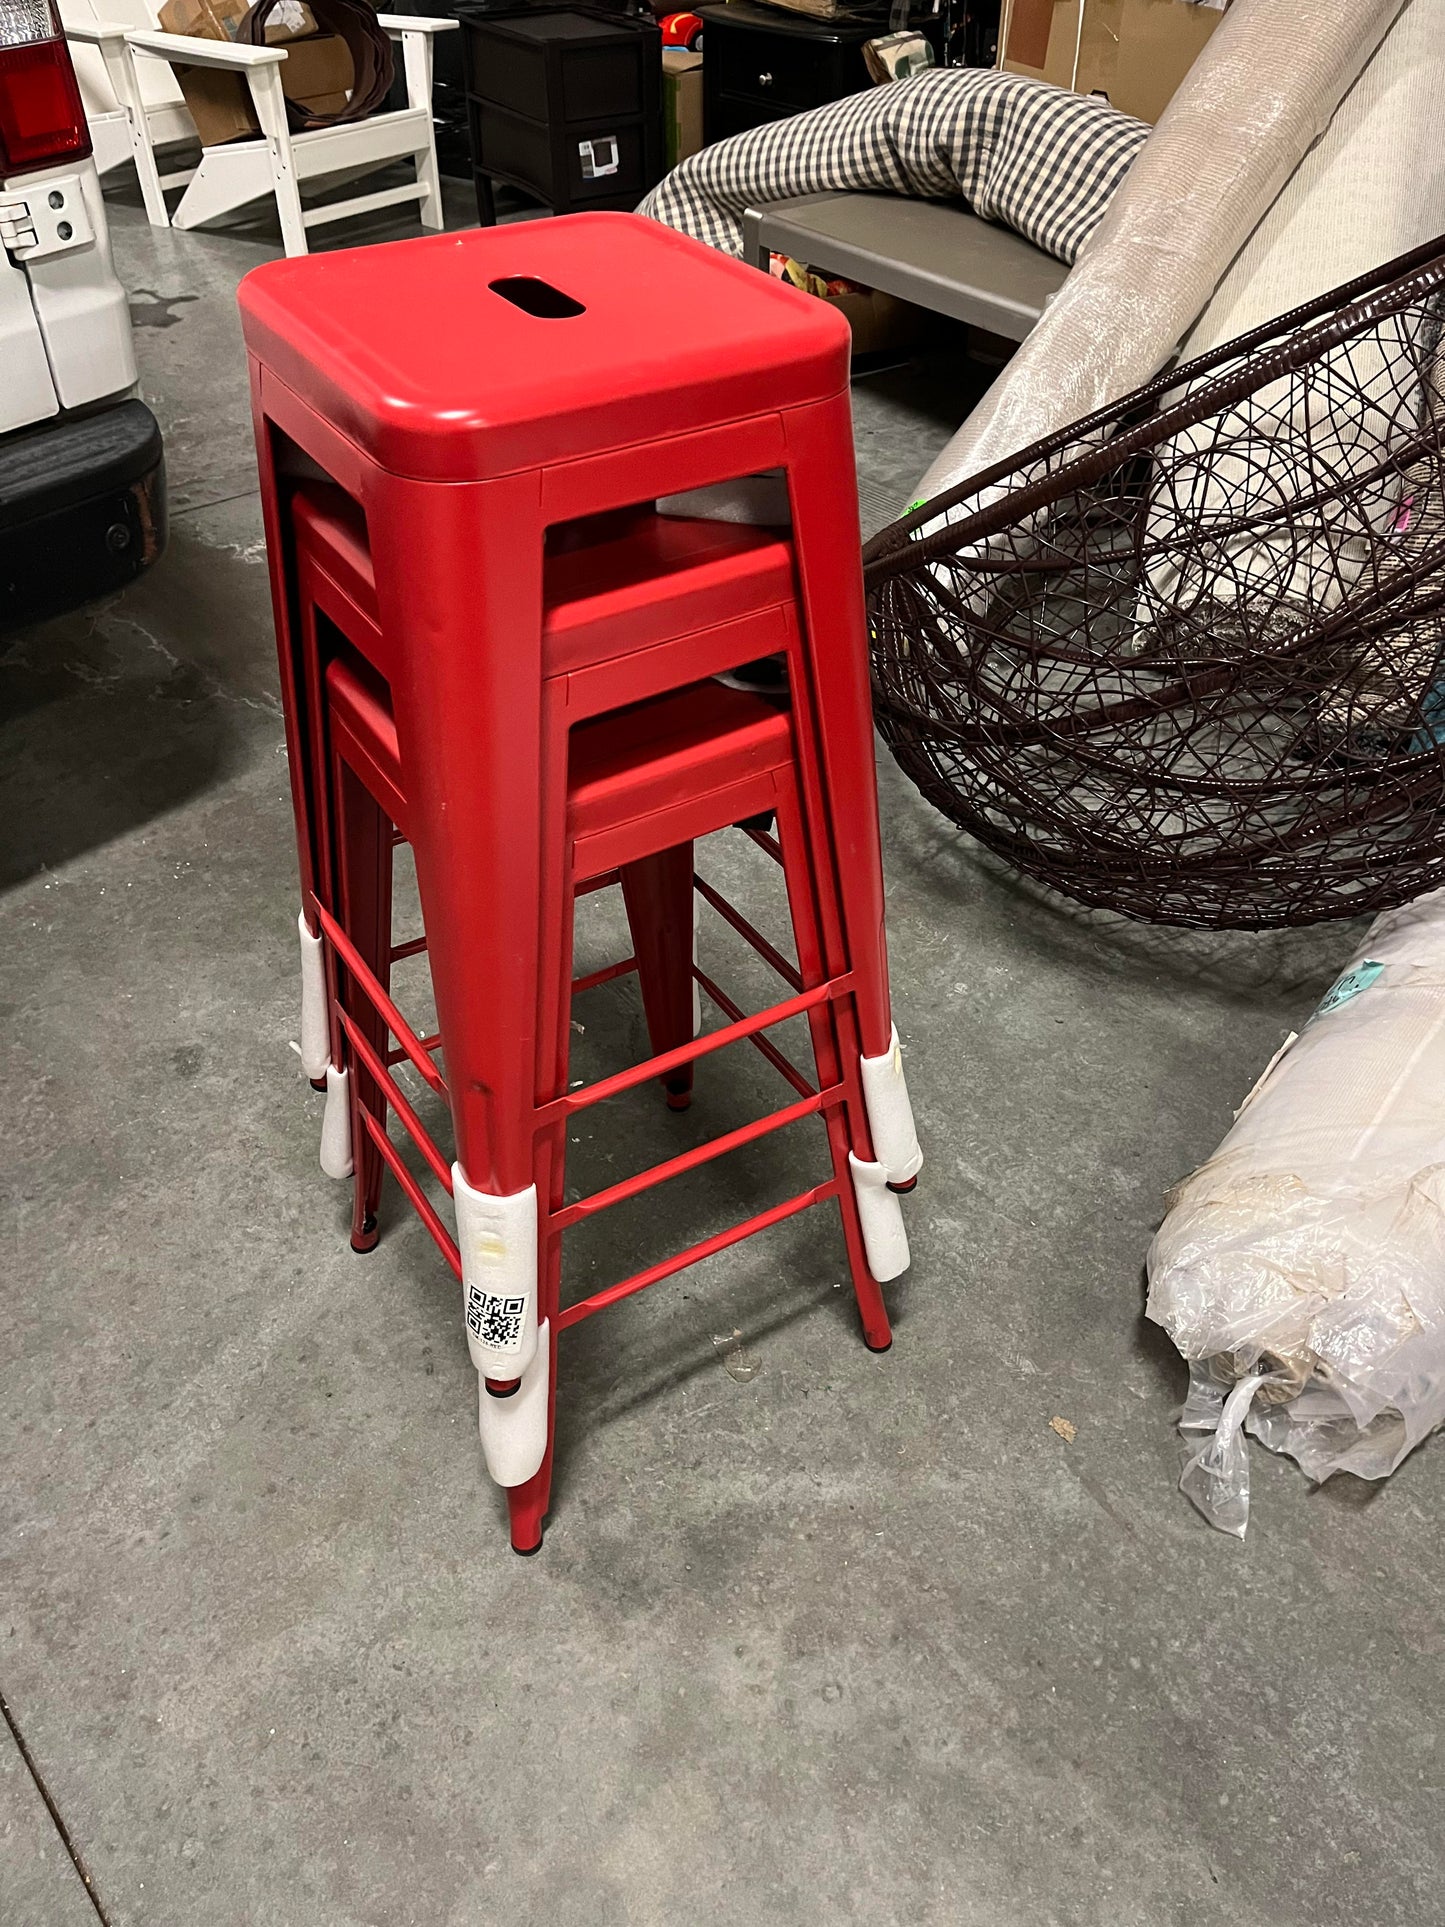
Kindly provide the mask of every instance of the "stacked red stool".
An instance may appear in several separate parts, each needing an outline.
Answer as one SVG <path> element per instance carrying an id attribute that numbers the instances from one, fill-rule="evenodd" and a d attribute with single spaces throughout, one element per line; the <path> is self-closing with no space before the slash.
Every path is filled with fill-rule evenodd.
<path id="1" fill-rule="evenodd" d="M 816 1203 L 837 1199 L 866 1343 L 882 1351 L 892 1337 L 880 1287 L 909 1263 L 898 1200 L 921 1166 L 889 1003 L 845 325 L 833 311 L 650 221 L 603 213 L 273 263 L 247 277 L 240 298 L 248 350 L 302 883 L 303 1063 L 328 1088 L 322 1165 L 355 1182 L 354 1246 L 371 1248 L 383 1175 L 393 1172 L 461 1280 L 486 1464 L 508 1493 L 513 1546 L 535 1551 L 549 1504 L 558 1333 L 573 1322 Z M 832 1173 L 800 1193 L 576 1303 L 561 1304 L 561 1238 L 570 1223 L 814 1113 L 824 1124 Z M 563 1203 L 567 1123 L 581 1110 L 655 1077 L 681 1107 L 698 1061 L 748 1039 L 798 1093 L 786 1107 L 574 1204 Z M 576 988 L 637 969 L 654 1056 L 584 1089 L 568 1089 L 569 1002 Z M 782 863 L 796 948 L 794 965 L 692 869 L 694 840 L 734 824 Z M 692 929 L 700 895 L 778 971 L 789 995 L 748 1015 L 695 962 Z M 763 474 L 785 485 L 791 526 L 768 528 L 658 514 L 657 499 Z M 573 897 L 621 883 L 636 954 L 573 984 Z M 438 1030 L 420 1037 L 389 994 L 393 961 L 426 950 Z M 413 848 L 424 933 L 398 944 L 391 933 L 391 854 L 403 838 Z M 447 1105 L 455 1140 L 449 1161 L 391 1072 L 405 1060 Z M 771 699 L 712 681 L 766 656 L 784 659 L 787 687 Z M 799 1014 L 809 1026 L 818 1080 L 812 1084 L 764 1033 Z M 456 1233 L 387 1134 L 397 1119 L 454 1205 Z M 700 1033 L 697 985 L 729 1021 Z"/>

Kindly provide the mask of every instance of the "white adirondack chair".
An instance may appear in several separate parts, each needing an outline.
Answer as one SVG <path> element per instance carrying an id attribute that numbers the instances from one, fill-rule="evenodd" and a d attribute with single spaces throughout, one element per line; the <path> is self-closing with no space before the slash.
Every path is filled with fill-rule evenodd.
<path id="1" fill-rule="evenodd" d="M 99 172 L 133 160 L 150 222 L 187 229 L 274 196 L 287 255 L 304 254 L 309 228 L 416 200 L 422 225 L 439 230 L 444 224 L 431 106 L 434 35 L 457 29 L 455 19 L 380 15 L 380 25 L 401 47 L 408 105 L 358 121 L 296 133 L 289 128 L 281 79 L 285 45 L 257 47 L 161 32 L 147 0 L 62 0 L 65 32 L 80 53 L 94 47 L 102 63 L 78 61 Z M 180 139 L 196 140 L 195 129 L 171 70 L 173 65 L 213 67 L 242 74 L 250 93 L 260 136 L 202 149 L 199 166 L 161 174 L 156 149 Z M 301 203 L 301 184 L 340 185 L 402 158 L 415 161 L 416 181 L 308 208 Z M 174 214 L 167 214 L 165 189 L 185 186 Z M 139 12 L 145 20 L 114 17 Z"/>
<path id="2" fill-rule="evenodd" d="M 135 165 L 148 216 L 155 225 L 169 225 L 162 187 L 181 185 L 190 179 L 194 168 L 159 176 L 155 150 L 184 142 L 195 144 L 197 131 L 169 65 L 147 60 L 140 72 L 124 56 L 124 34 L 156 29 L 156 11 L 143 0 L 104 0 L 104 23 L 92 0 L 59 0 L 62 21 L 71 49 L 92 140 L 94 162 L 102 180 L 125 165 Z"/>

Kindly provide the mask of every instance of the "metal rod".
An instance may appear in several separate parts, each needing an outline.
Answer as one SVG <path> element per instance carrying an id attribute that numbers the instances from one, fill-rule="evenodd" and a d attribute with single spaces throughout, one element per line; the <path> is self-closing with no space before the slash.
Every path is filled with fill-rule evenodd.
<path id="1" fill-rule="evenodd" d="M 534 1118 L 539 1129 L 699 1059 L 757 1032 L 788 1020 L 832 998 L 851 993 L 855 984 L 851 971 L 778 1004 L 616 1074 L 582 1090 L 566 1094 L 538 1108 Z"/>
<path id="2" fill-rule="evenodd" d="M 838 1194 L 838 1181 L 831 1179 L 726 1231 L 704 1240 L 681 1253 L 562 1310 L 558 1317 L 558 1329 L 564 1330 L 596 1312 L 716 1253 Z"/>
<path id="3" fill-rule="evenodd" d="M 463 1277 L 458 1247 L 418 1183 L 414 1175 L 404 1163 L 383 1127 L 369 1112 L 361 1110 L 361 1119 L 382 1157 L 435 1241 L 459 1282 Z"/>
<path id="4" fill-rule="evenodd" d="M 754 950 L 796 991 L 803 990 L 803 979 L 800 972 L 719 892 L 701 876 L 695 873 L 694 884 L 697 891 L 710 906 L 751 945 Z"/>
<path id="5" fill-rule="evenodd" d="M 619 962 L 573 980 L 571 988 L 574 996 L 636 971 L 638 966 L 636 957 L 629 957 Z"/>
<path id="6" fill-rule="evenodd" d="M 784 864 L 780 843 L 770 833 L 743 825 L 744 832 L 756 845 L 762 849 L 779 865 Z"/>
<path id="7" fill-rule="evenodd" d="M 825 1093 L 813 1095 L 680 1154 L 667 1161 L 576 1202 L 550 1217 L 550 1226 L 559 1232 L 584 1219 L 714 1160 L 761 1137 L 817 1113 L 843 1096 L 841 1085 Z"/>
<path id="8" fill-rule="evenodd" d="M 794 1088 L 804 1095 L 814 1095 L 814 1086 L 770 1040 L 757 1033 L 748 1039 Z M 702 990 L 729 1017 L 737 1021 L 744 1014 L 738 1005 L 698 968 L 694 966 L 693 975 Z"/>
<path id="9" fill-rule="evenodd" d="M 418 1040 L 422 1048 L 430 1054 L 441 1045 L 441 1034 L 437 1033 Z M 409 1053 L 401 1049 L 388 1051 L 385 1061 L 390 1066 L 410 1060 Z"/>
<path id="10" fill-rule="evenodd" d="M 410 1103 L 392 1079 L 379 1056 L 349 1014 L 343 1010 L 338 1014 L 346 1035 L 365 1067 L 381 1088 L 386 1099 L 401 1121 L 434 1174 L 449 1194 L 453 1193 L 453 1182 L 449 1167 Z"/>
<path id="11" fill-rule="evenodd" d="M 389 1029 L 423 1078 L 436 1093 L 449 1101 L 447 1087 L 423 1045 L 345 933 L 319 900 L 313 898 L 322 929 L 362 989 L 386 1021 Z"/>

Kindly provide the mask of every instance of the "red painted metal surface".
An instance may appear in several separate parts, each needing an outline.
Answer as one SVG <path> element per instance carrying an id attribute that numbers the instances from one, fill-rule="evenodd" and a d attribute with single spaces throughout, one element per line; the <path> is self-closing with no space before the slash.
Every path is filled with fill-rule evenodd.
<path id="1" fill-rule="evenodd" d="M 387 1032 L 451 1111 L 458 1161 L 473 1186 L 504 1196 L 538 1184 L 543 1251 L 539 1312 L 556 1332 L 586 1312 L 559 1306 L 566 1122 L 579 1108 L 658 1077 L 681 1102 L 698 1062 L 747 1038 L 823 1118 L 833 1179 L 588 1301 L 611 1302 L 824 1198 L 837 1198 L 868 1343 L 887 1343 L 887 1312 L 866 1265 L 846 1157 L 872 1157 L 856 1065 L 890 1042 L 874 769 L 844 325 L 822 305 L 649 222 L 610 214 L 514 226 L 267 265 L 242 290 L 306 917 L 327 934 L 335 1044 L 354 1064 L 357 1227 L 371 1227 L 383 1169 L 391 1170 L 453 1263 L 456 1245 L 384 1132 L 396 1096 Z M 750 1017 L 717 990 L 727 1027 L 692 1038 L 692 840 L 715 828 L 774 815 L 779 834 L 748 831 L 784 868 L 798 954 L 795 967 L 733 906 L 714 905 L 799 994 Z M 573 899 L 621 878 L 654 1055 L 588 1091 L 568 1092 Z M 774 467 L 786 471 L 792 531 L 745 530 L 656 516 L 656 496 Z M 743 720 L 730 691 L 709 684 L 709 713 L 669 736 L 658 700 L 775 649 L 786 655 L 789 703 Z M 390 997 L 389 970 L 426 946 L 447 1078 Z M 391 850 L 402 835 L 412 844 L 426 937 L 394 945 L 389 927 Z M 550 1491 L 551 1452 L 534 1480 L 510 1494 L 514 1544 L 535 1544 Z M 819 1069 L 816 1091 L 761 1032 L 795 1014 L 807 1020 Z M 529 312 L 493 284 L 527 278 L 562 290 L 578 313 Z M 334 706 L 337 672 L 351 676 L 351 710 Z M 662 365 L 647 347 L 662 331 L 678 345 Z M 579 979 L 595 987 L 627 963 Z"/>

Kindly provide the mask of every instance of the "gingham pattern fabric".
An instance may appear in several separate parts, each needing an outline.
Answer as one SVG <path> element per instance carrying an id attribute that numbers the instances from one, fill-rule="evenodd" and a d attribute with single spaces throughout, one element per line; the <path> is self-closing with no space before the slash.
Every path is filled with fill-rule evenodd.
<path id="1" fill-rule="evenodd" d="M 1007 225 L 1056 258 L 1072 264 L 1151 129 L 1100 100 L 1022 77 L 973 68 L 927 71 L 729 138 L 683 161 L 644 201 L 638 211 L 735 256 L 742 253 L 741 215 L 748 208 L 815 192 L 855 190 L 887 191 L 918 198 L 963 198 L 977 215 Z"/>

